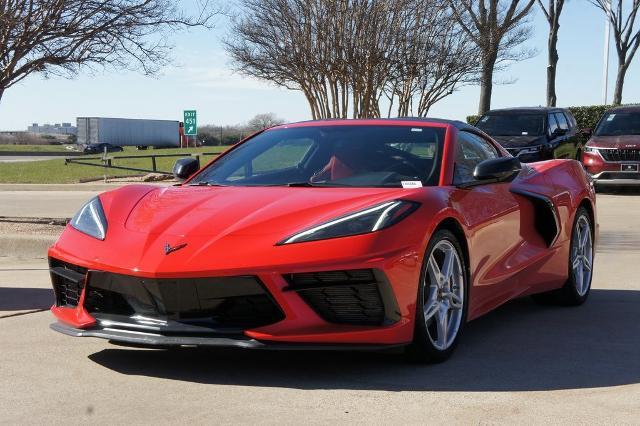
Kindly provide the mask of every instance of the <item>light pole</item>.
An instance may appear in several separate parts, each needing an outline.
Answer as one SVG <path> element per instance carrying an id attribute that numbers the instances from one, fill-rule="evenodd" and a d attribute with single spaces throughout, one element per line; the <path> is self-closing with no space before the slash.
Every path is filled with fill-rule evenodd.
<path id="1" fill-rule="evenodd" d="M 609 52 L 610 40 L 611 24 L 610 20 L 611 6 L 611 0 L 605 0 L 605 4 L 606 10 L 605 34 L 603 66 L 603 81 L 602 86 L 603 105 L 607 105 L 608 99 L 608 82 L 609 60 Z"/>

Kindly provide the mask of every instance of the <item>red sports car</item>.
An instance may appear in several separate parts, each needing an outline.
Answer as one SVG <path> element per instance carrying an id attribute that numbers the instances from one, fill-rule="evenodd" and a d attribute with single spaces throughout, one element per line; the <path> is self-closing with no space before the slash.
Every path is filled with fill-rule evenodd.
<path id="1" fill-rule="evenodd" d="M 640 185 L 640 106 L 627 106 L 610 109 L 604 114 L 591 138 L 585 147 L 582 159 L 585 167 L 597 184 L 602 185 L 608 184 L 617 185 Z"/>
<path id="2" fill-rule="evenodd" d="M 594 188 L 579 162 L 558 160 L 523 165 L 482 132 L 461 122 L 424 119 L 314 121 L 280 126 L 261 132 L 236 145 L 199 171 L 196 159 L 179 159 L 173 173 L 187 181 L 171 188 L 136 184 L 101 194 L 82 207 L 49 252 L 52 281 L 57 300 L 52 310 L 58 321 L 51 328 L 69 335 L 99 337 L 126 344 L 158 346 L 177 345 L 228 346 L 248 348 L 378 349 L 405 346 L 411 356 L 428 361 L 444 361 L 454 349 L 466 323 L 517 297 L 534 294 L 538 300 L 574 305 L 582 304 L 589 295 L 597 231 Z"/>

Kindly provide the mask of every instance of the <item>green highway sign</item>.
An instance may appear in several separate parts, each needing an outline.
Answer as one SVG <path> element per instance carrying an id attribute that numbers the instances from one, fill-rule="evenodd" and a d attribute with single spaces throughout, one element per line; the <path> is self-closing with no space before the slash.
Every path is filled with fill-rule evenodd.
<path id="1" fill-rule="evenodd" d="M 197 114 L 196 110 L 184 110 L 184 135 L 189 136 L 197 136 Z"/>

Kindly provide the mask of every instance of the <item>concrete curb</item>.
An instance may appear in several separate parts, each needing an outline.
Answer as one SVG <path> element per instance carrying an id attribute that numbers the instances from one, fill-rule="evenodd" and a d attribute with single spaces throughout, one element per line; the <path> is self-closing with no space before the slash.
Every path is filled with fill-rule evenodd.
<path id="1" fill-rule="evenodd" d="M 0 156 L 4 156 L 35 157 L 59 157 L 63 158 L 68 157 L 76 157 L 84 155 L 84 154 L 80 152 L 68 151 L 67 152 L 55 151 L 0 151 Z"/>
<path id="2" fill-rule="evenodd" d="M 43 259 L 47 258 L 47 252 L 49 247 L 54 244 L 58 237 L 54 236 L 28 235 L 10 234 L 0 235 L 0 252 L 12 258 L 25 259 Z"/>
<path id="3" fill-rule="evenodd" d="M 173 185 L 178 182 L 169 181 L 151 182 L 129 182 L 103 183 L 85 183 L 63 184 L 0 184 L 0 192 L 17 192 L 40 191 L 49 191 L 53 192 L 58 191 L 74 191 L 97 192 L 103 192 L 119 188 L 124 186 L 133 184 L 144 185 L 155 185 L 160 187 Z"/>
<path id="4" fill-rule="evenodd" d="M 86 184 L 0 184 L 0 191 L 5 192 L 39 191 L 83 191 L 100 192 L 118 188 L 127 184 L 125 183 L 90 183 Z"/>

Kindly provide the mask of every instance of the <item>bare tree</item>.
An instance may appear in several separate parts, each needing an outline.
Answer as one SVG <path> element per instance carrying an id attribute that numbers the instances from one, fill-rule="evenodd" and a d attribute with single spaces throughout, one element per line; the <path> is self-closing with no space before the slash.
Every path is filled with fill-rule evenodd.
<path id="1" fill-rule="evenodd" d="M 537 0 L 539 5 L 543 12 L 549 24 L 548 47 L 547 87 L 547 106 L 556 106 L 557 101 L 556 86 L 557 65 L 559 60 L 559 57 L 557 48 L 558 36 L 560 25 L 559 21 L 564 5 L 564 0 L 548 0 L 548 6 L 544 5 L 543 0 Z"/>
<path id="2" fill-rule="evenodd" d="M 447 0 L 459 23 L 475 43 L 481 54 L 481 69 L 480 84 L 481 90 L 478 114 L 482 114 L 490 110 L 494 75 L 497 67 L 506 62 L 521 60 L 532 56 L 532 52 L 519 48 L 530 36 L 530 28 L 526 26 L 527 18 L 536 0 Z"/>
<path id="3" fill-rule="evenodd" d="M 282 124 L 284 123 L 284 120 L 280 118 L 274 113 L 270 112 L 257 115 L 248 121 L 247 126 L 250 131 L 258 131 Z"/>
<path id="4" fill-rule="evenodd" d="M 390 77 L 385 91 L 389 100 L 389 117 L 397 99 L 397 116 L 417 115 L 422 117 L 427 115 L 433 105 L 452 93 L 461 85 L 477 82 L 479 56 L 473 42 L 457 23 L 447 5 L 435 2 L 430 4 L 420 0 L 416 0 L 414 5 L 409 5 L 397 35 L 399 41 L 394 49 L 394 72 Z"/>
<path id="5" fill-rule="evenodd" d="M 4 91 L 34 73 L 72 77 L 83 67 L 108 67 L 140 70 L 146 74 L 153 74 L 168 62 L 171 45 L 168 40 L 171 34 L 186 27 L 209 26 L 217 11 L 210 0 L 202 0 L 201 7 L 194 15 L 189 15 L 180 10 L 173 0 L 0 0 L 0 100 Z"/>
<path id="6" fill-rule="evenodd" d="M 235 21 L 226 42 L 227 51 L 233 60 L 235 69 L 241 73 L 271 82 L 276 85 L 303 92 L 309 104 L 313 119 L 334 117 L 345 118 L 350 115 L 356 118 L 381 116 L 380 101 L 385 95 L 390 101 L 389 115 L 396 100 L 400 115 L 407 115 L 417 97 L 421 97 L 419 111 L 425 113 L 432 104 L 453 90 L 456 84 L 462 81 L 460 68 L 469 67 L 468 62 L 473 56 L 465 58 L 467 63 L 443 60 L 452 48 L 458 48 L 460 29 L 453 31 L 451 12 L 437 0 L 242 0 L 240 18 Z M 432 17 L 435 12 L 441 17 L 449 17 L 448 23 Z"/>
<path id="7" fill-rule="evenodd" d="M 613 103 L 617 105 L 621 105 L 625 78 L 629 67 L 632 62 L 640 44 L 640 28 L 636 28 L 635 24 L 637 15 L 640 8 L 640 0 L 614 0 L 615 7 L 610 7 L 609 0 L 590 0 L 590 2 L 603 11 L 607 16 L 613 28 L 613 32 L 618 60 L 618 66 Z M 627 4 L 626 8 L 623 4 Z"/>

